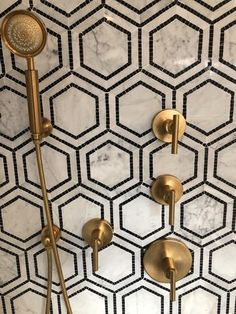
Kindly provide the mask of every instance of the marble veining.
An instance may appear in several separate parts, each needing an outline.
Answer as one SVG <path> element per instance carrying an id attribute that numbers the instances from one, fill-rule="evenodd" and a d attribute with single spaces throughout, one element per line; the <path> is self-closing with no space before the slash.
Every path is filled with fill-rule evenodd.
<path id="1" fill-rule="evenodd" d="M 186 107 L 186 114 L 188 122 L 201 129 L 209 132 L 220 125 L 230 120 L 231 106 L 231 95 L 229 91 L 225 90 L 220 86 L 215 85 L 210 82 L 195 91 L 195 92 L 187 96 Z M 208 119 L 210 115 L 211 119 Z M 224 106 L 221 104 L 224 103 Z"/>
<path id="2" fill-rule="evenodd" d="M 118 147 L 111 142 L 106 144 L 101 148 L 96 150 L 94 153 L 89 156 L 91 178 L 96 180 L 111 188 L 120 183 L 124 180 L 130 177 L 130 171 L 129 167 L 130 163 L 130 156 L 127 152 L 123 151 Z"/>
<path id="3" fill-rule="evenodd" d="M 120 117 L 119 122 L 123 125 L 128 127 L 128 128 L 141 135 L 145 132 L 150 131 L 150 127 L 152 122 L 152 120 L 156 113 L 161 110 L 162 106 L 162 101 L 163 101 L 162 97 L 154 92 L 144 85 L 139 84 L 135 87 L 128 93 L 121 96 L 117 99 L 119 111 L 119 115 Z"/>
<path id="4" fill-rule="evenodd" d="M 189 66 L 195 62 L 198 58 L 198 49 L 199 31 L 196 30 L 185 24 L 180 20 L 174 19 L 170 24 L 164 25 L 153 34 L 153 38 L 151 43 L 153 51 L 153 62 L 159 65 L 163 68 L 174 74 L 176 74 Z"/>
<path id="5" fill-rule="evenodd" d="M 96 124 L 96 98 L 89 95 L 85 93 L 85 92 L 74 87 L 68 89 L 62 94 L 55 99 L 52 99 L 53 108 L 55 121 L 56 126 L 60 127 L 61 129 L 66 130 L 76 136 L 87 130 Z"/>
<path id="6" fill-rule="evenodd" d="M 22 241 L 26 241 L 32 234 L 36 234 L 42 228 L 40 207 L 32 206 L 32 203 L 28 203 L 25 199 L 16 198 L 14 202 L 4 207 L 1 212 L 1 217 L 4 227 L 4 231 L 15 236 Z M 25 220 L 29 222 L 28 224 L 19 223 L 19 222 L 23 216 Z"/>
<path id="7" fill-rule="evenodd" d="M 235 50 L 236 42 L 235 38 L 236 32 L 236 26 L 234 25 L 233 25 L 229 28 L 231 29 L 226 29 L 226 31 L 224 33 L 225 38 L 227 42 L 227 43 L 223 48 L 223 59 L 229 62 L 230 64 L 235 65 L 236 61 L 236 55 Z"/>
<path id="8" fill-rule="evenodd" d="M 212 294 L 208 291 L 205 290 L 201 288 L 198 288 L 198 289 L 184 296 L 183 296 L 182 300 L 183 302 L 182 313 L 187 314 L 191 312 L 191 313 L 196 314 L 201 313 L 208 314 L 212 314 L 217 313 L 217 298 Z"/>
<path id="9" fill-rule="evenodd" d="M 83 52 L 84 56 L 83 60 L 86 65 L 95 70 L 106 77 L 115 71 L 128 62 L 127 56 L 128 48 L 128 36 L 124 33 L 115 27 L 114 25 L 104 21 L 97 26 L 94 26 L 93 30 L 83 36 L 82 40 L 83 44 Z"/>
<path id="10" fill-rule="evenodd" d="M 212 265 L 211 271 L 219 276 L 223 277 L 226 281 L 235 281 L 236 273 L 235 267 L 234 267 L 236 256 L 236 245 L 235 241 L 232 243 L 228 244 L 213 252 L 213 256 Z M 224 270 L 227 269 L 227 272 Z"/>
<path id="11" fill-rule="evenodd" d="M 0 288 L 1 288 L 6 284 L 16 277 L 18 272 L 17 270 L 16 263 L 16 256 L 13 255 L 8 253 L 7 251 L 1 250 L 0 251 L 0 267 L 1 271 L 0 276 Z"/>
<path id="12" fill-rule="evenodd" d="M 215 229 L 219 228 L 221 226 L 224 215 L 224 204 L 219 202 L 208 195 L 202 195 L 190 203 L 184 206 L 183 215 L 183 225 L 194 232 L 202 236 L 206 236 L 210 232 Z"/>
<path id="13" fill-rule="evenodd" d="M 136 198 L 128 203 L 121 206 L 123 223 L 123 228 L 133 231 L 134 234 L 138 235 L 143 238 L 152 232 L 156 230 L 161 227 L 162 223 L 161 218 L 161 206 L 157 205 L 154 201 L 143 195 L 141 195 Z"/>
<path id="14" fill-rule="evenodd" d="M 236 161 L 234 158 L 234 154 L 236 151 L 236 143 L 233 143 L 232 145 L 224 150 L 220 151 L 218 156 L 219 160 L 217 171 L 218 176 L 222 177 L 230 183 L 236 185 L 236 176 L 234 171 L 232 171 L 236 165 Z"/>
<path id="15" fill-rule="evenodd" d="M 28 128 L 29 123 L 26 103 L 26 99 L 22 97 L 25 95 L 17 95 L 14 91 L 10 91 L 6 89 L 0 92 L 2 96 L 0 100 L 1 111 L 0 128 L 0 132 L 4 135 L 12 138 L 18 135 L 22 131 Z"/>
<path id="16" fill-rule="evenodd" d="M 68 179 L 67 159 L 65 154 L 58 151 L 53 147 L 44 145 L 42 148 L 42 153 L 45 171 L 45 175 L 48 189 L 55 188 L 59 184 Z M 25 158 L 26 162 L 26 166 L 31 170 L 27 174 L 27 178 L 35 184 L 39 185 L 39 181 L 37 169 L 37 165 L 35 163 L 35 155 L 33 152 Z M 57 170 L 60 169 L 60 171 Z"/>

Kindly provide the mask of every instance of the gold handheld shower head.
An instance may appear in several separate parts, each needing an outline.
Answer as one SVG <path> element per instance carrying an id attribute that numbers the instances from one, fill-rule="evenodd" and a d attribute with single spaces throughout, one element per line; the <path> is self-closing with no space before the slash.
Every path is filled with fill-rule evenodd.
<path id="1" fill-rule="evenodd" d="M 1 28 L 1 33 L 3 41 L 7 48 L 14 54 L 27 59 L 28 68 L 25 72 L 27 93 L 28 106 L 30 126 L 33 140 L 41 140 L 43 133 L 43 127 L 41 117 L 39 95 L 38 72 L 35 70 L 33 57 L 39 54 L 43 49 L 46 43 L 47 35 L 46 29 L 42 21 L 34 14 L 25 10 L 18 10 L 9 13 L 3 20 Z"/>
<path id="2" fill-rule="evenodd" d="M 12 53 L 25 58 L 31 58 L 39 54 L 43 49 L 46 43 L 47 33 L 46 29 L 42 21 L 34 14 L 28 11 L 24 10 L 18 10 L 10 13 L 5 17 L 2 23 L 2 37 L 4 42 L 7 47 Z"/>

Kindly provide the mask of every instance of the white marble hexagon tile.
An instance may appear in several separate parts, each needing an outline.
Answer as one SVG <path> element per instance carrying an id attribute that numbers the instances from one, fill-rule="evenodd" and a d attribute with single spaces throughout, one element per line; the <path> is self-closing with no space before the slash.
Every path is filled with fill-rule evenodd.
<path id="1" fill-rule="evenodd" d="M 91 0 L 87 1 L 5 0 L 0 2 L 0 20 L 9 12 L 18 9 L 28 9 L 38 14 L 47 27 L 48 37 L 46 48 L 35 60 L 39 72 L 41 101 L 44 115 L 51 119 L 54 127 L 53 134 L 41 143 L 53 220 L 63 231 L 58 246 L 69 295 L 74 313 L 87 314 L 231 314 L 236 313 L 236 247 L 235 228 L 236 206 L 235 202 L 236 180 L 235 90 L 236 76 L 236 0 L 136 0 Z M 40 231 L 46 223 L 36 167 L 35 154 L 29 133 L 24 74 L 26 61 L 13 55 L 1 44 L 0 51 L 0 248 L 0 314 L 44 314 L 46 295 L 46 255 L 40 240 Z M 177 283 L 177 301 L 169 304 L 169 286 L 154 282 L 144 271 L 142 262 L 144 251 L 150 243 L 168 235 L 182 240 L 191 250 L 194 263 L 189 275 Z M 156 113 L 165 108 L 176 108 L 186 116 L 187 129 L 180 143 L 178 156 L 171 155 L 169 146 L 156 140 L 151 131 L 151 122 Z M 173 231 L 168 226 L 168 210 L 154 202 L 150 195 L 150 185 L 157 176 L 166 173 L 176 175 L 182 181 L 185 193 L 176 207 L 176 224 Z M 81 234 L 83 224 L 94 217 L 106 218 L 115 229 L 112 243 L 100 252 L 100 268 L 95 275 L 92 271 L 91 250 L 84 241 Z M 55 268 L 53 269 L 52 313 L 66 313 Z"/>

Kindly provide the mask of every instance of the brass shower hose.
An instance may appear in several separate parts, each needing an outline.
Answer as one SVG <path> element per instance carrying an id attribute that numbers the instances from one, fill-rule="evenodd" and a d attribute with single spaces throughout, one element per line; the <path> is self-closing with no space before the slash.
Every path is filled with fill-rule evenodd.
<path id="1" fill-rule="evenodd" d="M 47 295 L 46 306 L 46 310 L 45 312 L 46 314 L 50 314 L 50 303 L 51 299 L 52 285 L 52 250 L 51 248 L 47 248 L 46 250 L 47 254 L 48 271 L 47 284 Z"/>
<path id="2" fill-rule="evenodd" d="M 43 166 L 41 150 L 40 145 L 40 139 L 36 140 L 34 139 L 35 148 L 36 152 L 37 163 L 42 193 L 45 211 L 48 226 L 50 239 L 55 262 L 57 269 L 58 275 L 60 282 L 61 288 L 68 314 L 73 314 L 72 311 L 67 292 L 61 265 L 54 235 L 52 221 L 51 219 L 49 205 L 48 200 L 48 196 L 47 192 Z M 47 301 L 47 306 L 46 308 L 50 310 L 51 288 L 51 280 L 48 280 Z M 49 257 L 49 252 L 47 249 L 48 258 L 48 262 L 50 262 L 51 257 Z M 51 272 L 52 271 L 47 272 L 50 274 Z M 49 271 L 49 266 L 48 269 Z M 48 313 L 50 312 L 45 312 Z"/>

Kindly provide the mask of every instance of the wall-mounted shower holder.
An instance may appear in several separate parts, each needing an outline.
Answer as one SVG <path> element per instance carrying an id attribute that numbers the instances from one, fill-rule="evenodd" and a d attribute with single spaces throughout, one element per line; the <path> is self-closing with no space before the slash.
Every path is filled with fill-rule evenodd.
<path id="1" fill-rule="evenodd" d="M 164 239 L 158 240 L 152 243 L 145 253 L 144 258 L 144 267 L 146 272 L 156 281 L 166 283 L 170 283 L 170 301 L 175 301 L 176 297 L 176 282 L 178 281 L 187 275 L 192 265 L 192 256 L 188 248 L 182 241 L 172 238 L 166 238 Z"/>
<path id="2" fill-rule="evenodd" d="M 186 127 L 186 123 L 185 119 L 181 114 L 181 113 L 174 109 L 165 109 L 157 113 L 157 114 L 154 118 L 152 124 L 152 129 L 155 136 L 160 140 L 167 143 L 172 143 L 172 147 L 171 152 L 173 154 L 177 154 L 178 150 L 178 141 L 183 135 Z"/>
<path id="3" fill-rule="evenodd" d="M 183 193 L 183 187 L 181 182 L 177 177 L 170 175 L 161 175 L 156 178 L 151 187 L 151 194 L 154 200 L 158 203 L 164 205 L 169 205 L 169 224 L 173 226 L 175 221 L 175 203 L 182 197 Z"/>
<path id="4" fill-rule="evenodd" d="M 50 235 L 49 228 L 50 227 L 46 226 L 42 229 L 41 234 L 41 241 L 45 248 L 47 249 L 52 248 L 52 245 Z M 55 225 L 53 225 L 53 232 L 55 241 L 56 241 L 57 243 L 60 238 L 61 234 L 61 230 Z"/>
<path id="5" fill-rule="evenodd" d="M 43 117 L 42 122 L 42 133 L 41 133 L 43 138 L 44 138 L 50 135 L 51 134 L 53 129 L 51 121 L 47 118 Z"/>
<path id="6" fill-rule="evenodd" d="M 92 247 L 93 251 L 93 272 L 96 272 L 98 269 L 98 251 L 109 244 L 111 242 L 113 235 L 113 230 L 109 222 L 103 219 L 97 218 L 96 218 L 89 220 L 83 227 L 82 231 L 82 235 L 85 241 Z"/>

